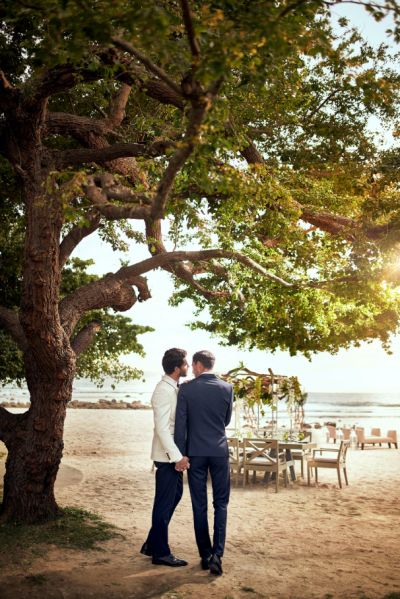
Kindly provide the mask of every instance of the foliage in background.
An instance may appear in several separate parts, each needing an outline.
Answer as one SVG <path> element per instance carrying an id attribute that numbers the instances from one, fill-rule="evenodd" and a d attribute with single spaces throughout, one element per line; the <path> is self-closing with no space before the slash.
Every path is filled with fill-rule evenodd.
<path id="1" fill-rule="evenodd" d="M 307 394 L 302 392 L 301 385 L 297 377 L 293 376 L 275 375 L 270 369 L 268 374 L 257 373 L 250 370 L 241 363 L 240 366 L 223 375 L 224 379 L 233 385 L 234 391 L 234 400 L 241 400 L 252 409 L 258 406 L 261 410 L 261 415 L 265 415 L 264 409 L 266 406 L 272 410 L 276 410 L 277 401 L 284 400 L 289 406 L 298 407 L 304 406 L 307 398 Z"/>
<path id="2" fill-rule="evenodd" d="M 377 339 L 389 350 L 390 335 L 398 330 L 400 301 L 397 263 L 400 237 L 399 188 L 399 90 L 398 55 L 388 45 L 373 49 L 344 18 L 334 30 L 330 8 L 324 2 L 190 2 L 200 53 L 193 66 L 179 2 L 69 2 L 39 0 L 32 5 L 16 0 L 3 2 L 1 9 L 0 62 L 11 85 L 25 85 L 27 94 L 34 93 L 35 83 L 48 68 L 76 67 L 81 77 L 73 87 L 49 97 L 48 111 L 103 119 L 119 86 L 119 73 L 128 63 L 141 70 L 133 85 L 123 122 L 104 136 L 108 144 L 126 141 L 145 144 L 152 140 L 180 141 L 189 117 L 188 105 L 152 98 L 143 82 L 149 75 L 141 62 L 124 55 L 118 58 L 112 37 L 122 35 L 185 89 L 193 72 L 198 83 L 205 87 L 219 79 L 222 83 L 191 156 L 177 173 L 165 210 L 169 223 L 168 249 L 200 247 L 239 251 L 285 281 L 287 286 L 233 260 L 223 259 L 207 268 L 200 262 L 194 265 L 196 286 L 171 269 L 178 287 L 171 301 L 174 306 L 189 297 L 197 309 L 191 328 L 203 328 L 230 345 L 271 350 L 280 349 L 311 356 L 313 352 L 332 351 Z M 95 318 L 103 325 L 93 345 L 79 359 L 78 374 L 100 382 L 109 374 L 123 380 L 139 374 L 118 361 L 121 355 L 143 352 L 136 336 L 150 330 L 105 309 L 85 314 L 75 333 Z M 0 163 L 0 204 L 5 226 L 0 233 L 0 304 L 18 309 L 24 226 L 23 208 L 17 177 L 3 158 Z M 76 186 L 63 196 L 65 219 L 64 234 L 74 226 L 85 226 L 90 203 L 83 192 L 83 181 L 106 170 L 102 162 L 59 168 L 54 176 L 57 186 L 76 180 Z M 125 250 L 133 244 L 147 245 L 153 254 L 159 241 L 129 225 L 128 219 L 108 220 L 103 216 L 97 233 L 115 249 Z M 161 155 L 136 158 L 142 178 L 133 182 L 117 174 L 117 179 L 136 193 L 154 194 L 174 150 Z M 22 380 L 22 355 L 4 333 L 0 332 L 0 381 Z M 74 260 L 64 269 L 61 293 L 66 295 L 95 278 L 86 273 L 87 264 Z M 366 2 L 367 8 L 378 21 L 389 8 L 394 16 L 393 39 L 399 39 L 397 2 L 388 0 L 381 6 Z M 55 133 L 44 136 L 48 151 L 77 148 L 73 135 Z M 390 148 L 382 150 L 382 134 L 392 138 Z M 373 235 L 374 226 L 386 234 Z"/>

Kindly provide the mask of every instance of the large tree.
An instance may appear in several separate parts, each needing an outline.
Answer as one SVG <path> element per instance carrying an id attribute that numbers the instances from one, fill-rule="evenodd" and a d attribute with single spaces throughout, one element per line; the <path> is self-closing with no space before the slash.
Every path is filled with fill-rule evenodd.
<path id="1" fill-rule="evenodd" d="M 4 306 L 0 307 L 0 346 L 21 356 L 32 403 L 28 412 L 16 415 L 0 407 L 0 437 L 8 448 L 2 510 L 3 518 L 36 521 L 57 515 L 54 485 L 63 450 L 63 425 L 77 365 L 86 352 L 101 351 L 101 320 L 107 326 L 103 310 L 125 311 L 151 297 L 145 274 L 160 267 L 172 274 L 178 287 L 173 302 L 191 296 L 200 310 L 207 305 L 210 320 L 193 324 L 218 334 L 228 343 L 309 352 L 330 350 L 378 337 L 385 344 L 397 328 L 399 311 L 396 276 L 390 267 L 400 236 L 397 170 L 399 155 L 395 148 L 381 152 L 371 128 L 371 116 L 384 125 L 397 126 L 400 76 L 391 68 L 388 48 L 371 49 L 344 20 L 333 30 L 329 10 L 334 2 L 285 0 L 178 2 L 167 0 L 96 2 L 41 0 L 28 3 L 15 0 L 1 3 L 0 77 L 0 122 L 2 205 L 9 219 L 1 250 Z M 129 241 L 148 247 L 149 257 L 92 280 L 72 274 L 68 261 L 81 240 L 97 231 L 116 248 Z M 365 3 L 377 19 L 389 10 L 397 21 L 398 5 L 392 0 L 383 4 Z M 23 252 L 10 243 L 10 233 L 23 239 Z"/>

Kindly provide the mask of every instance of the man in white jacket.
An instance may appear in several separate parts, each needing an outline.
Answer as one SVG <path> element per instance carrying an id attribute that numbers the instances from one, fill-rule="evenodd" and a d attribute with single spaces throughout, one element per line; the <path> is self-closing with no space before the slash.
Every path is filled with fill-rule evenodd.
<path id="1" fill-rule="evenodd" d="M 152 525 L 147 538 L 141 549 L 141 553 L 152 557 L 152 563 L 174 567 L 185 566 L 187 562 L 174 556 L 170 550 L 168 542 L 168 526 L 176 507 L 181 499 L 183 491 L 183 471 L 189 467 L 188 457 L 182 455 L 174 441 L 175 416 L 179 378 L 187 375 L 188 365 L 186 358 L 186 351 L 177 348 L 173 348 L 166 351 L 162 360 L 162 365 L 165 373 L 153 392 L 151 401 L 153 409 L 154 421 L 154 429 L 151 456 L 156 468 L 156 485 L 152 516 Z"/>

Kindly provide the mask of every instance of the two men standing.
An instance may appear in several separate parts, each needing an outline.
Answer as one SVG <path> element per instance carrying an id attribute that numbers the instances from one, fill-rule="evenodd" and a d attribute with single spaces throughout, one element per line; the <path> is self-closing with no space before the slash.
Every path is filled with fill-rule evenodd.
<path id="1" fill-rule="evenodd" d="M 152 457 L 157 468 L 156 479 L 156 490 L 153 509 L 151 530 L 141 552 L 153 556 L 153 563 L 171 566 L 182 566 L 187 564 L 170 553 L 168 542 L 168 524 L 182 495 L 182 471 L 187 469 L 193 510 L 196 541 L 201 559 L 201 567 L 217 575 L 222 574 L 222 558 L 225 544 L 227 513 L 230 489 L 229 458 L 225 429 L 231 418 L 233 398 L 232 386 L 218 378 L 212 371 L 215 359 L 211 352 L 201 351 L 194 354 L 192 367 L 195 378 L 180 387 L 177 402 L 175 389 L 175 400 L 162 383 L 169 383 L 166 377 L 178 381 L 180 376 L 187 376 L 186 351 L 174 349 L 166 352 L 163 359 L 163 365 L 166 374 L 157 386 L 152 399 L 155 424 Z M 211 476 L 214 510 L 214 532 L 212 543 L 210 538 L 207 515 L 207 484 L 208 472 Z M 167 355 L 180 356 L 180 362 L 174 365 L 174 370 L 166 372 L 164 362 Z M 170 400 L 159 398 L 166 389 Z"/>

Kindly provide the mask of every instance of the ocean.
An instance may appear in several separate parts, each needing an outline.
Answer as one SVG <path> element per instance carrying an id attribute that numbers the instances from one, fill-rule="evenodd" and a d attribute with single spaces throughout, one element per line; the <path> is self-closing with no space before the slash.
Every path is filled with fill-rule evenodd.
<path id="1" fill-rule="evenodd" d="M 397 430 L 400 434 L 400 393 L 309 393 L 305 408 L 305 421 L 311 423 L 335 422 L 338 428 L 357 426 L 364 427 L 369 435 L 371 428 L 380 428 L 384 436 L 390 430 Z"/>
<path id="2" fill-rule="evenodd" d="M 305 421 L 309 423 L 323 423 L 329 421 L 336 422 L 338 426 L 363 426 L 368 430 L 372 427 L 380 427 L 385 434 L 390 429 L 397 429 L 400 433 L 400 393 L 327 393 L 309 392 L 305 407 Z M 84 379 L 76 380 L 73 393 L 73 399 L 83 401 L 93 402 L 104 399 L 127 402 L 140 401 L 145 404 L 149 404 L 154 387 L 160 378 L 160 373 L 150 372 L 144 374 L 144 380 L 138 380 L 116 384 L 113 389 L 109 380 L 102 388 L 96 387 L 93 383 Z M 13 384 L 0 388 L 0 403 L 4 401 L 29 402 L 29 395 L 27 387 L 19 388 Z M 278 406 L 279 419 L 283 424 L 287 422 L 288 418 L 285 402 L 281 401 Z"/>

